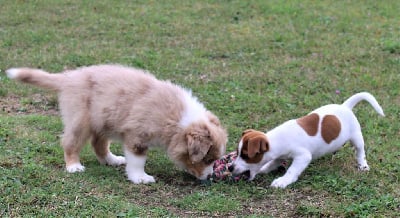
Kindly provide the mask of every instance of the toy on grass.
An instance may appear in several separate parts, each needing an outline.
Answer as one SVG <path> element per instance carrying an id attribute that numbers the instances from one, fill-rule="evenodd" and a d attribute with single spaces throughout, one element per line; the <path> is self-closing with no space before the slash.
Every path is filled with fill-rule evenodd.
<path id="1" fill-rule="evenodd" d="M 215 182 L 226 180 L 227 181 L 232 181 L 247 180 L 248 176 L 245 174 L 238 175 L 234 176 L 228 169 L 233 163 L 237 157 L 237 153 L 238 152 L 234 151 L 223 156 L 219 159 L 214 162 L 213 171 L 213 173 L 210 179 L 211 180 Z"/>
<path id="2" fill-rule="evenodd" d="M 234 151 L 223 156 L 219 159 L 214 162 L 213 170 L 214 170 L 210 180 L 215 182 L 224 181 L 232 181 L 236 182 L 240 180 L 248 180 L 249 176 L 246 173 L 239 175 L 234 176 L 228 169 L 233 163 L 234 161 L 237 157 L 237 153 L 238 152 Z M 287 163 L 284 161 L 278 169 L 280 171 L 286 171 Z"/>

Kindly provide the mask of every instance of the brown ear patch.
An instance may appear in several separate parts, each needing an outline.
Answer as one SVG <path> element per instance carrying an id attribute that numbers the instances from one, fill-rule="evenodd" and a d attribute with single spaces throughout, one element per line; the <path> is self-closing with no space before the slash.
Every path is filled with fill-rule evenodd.
<path id="1" fill-rule="evenodd" d="M 321 125 L 321 133 L 322 137 L 327 144 L 328 144 L 339 136 L 341 129 L 341 124 L 339 120 L 336 116 L 332 115 L 325 115 L 323 119 Z"/>
<path id="2" fill-rule="evenodd" d="M 246 134 L 252 132 L 257 131 L 253 129 L 247 129 L 242 132 L 242 137 Z"/>
<path id="3" fill-rule="evenodd" d="M 187 144 L 188 148 L 188 152 L 190 160 L 194 163 L 200 162 L 206 155 L 211 147 L 213 143 L 212 144 L 212 139 L 208 126 L 204 124 L 197 124 L 199 125 L 194 125 L 190 126 L 186 135 Z"/>
<path id="4" fill-rule="evenodd" d="M 266 137 L 264 133 L 258 131 L 252 130 L 243 134 L 242 141 L 243 144 L 241 154 L 241 158 L 247 162 L 248 163 L 258 163 L 262 160 L 263 154 L 269 150 L 269 145 Z"/>
<path id="5" fill-rule="evenodd" d="M 307 115 L 297 119 L 296 121 L 306 132 L 309 136 L 314 136 L 317 134 L 318 130 L 319 119 L 319 115 L 315 113 L 314 113 Z"/>

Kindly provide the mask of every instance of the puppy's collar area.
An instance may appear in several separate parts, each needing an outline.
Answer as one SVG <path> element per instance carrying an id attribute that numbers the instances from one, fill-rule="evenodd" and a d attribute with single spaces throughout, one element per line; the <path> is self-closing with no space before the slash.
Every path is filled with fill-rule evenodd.
<path id="1" fill-rule="evenodd" d="M 198 101 L 195 97 L 188 93 L 184 93 L 183 97 L 183 101 L 185 109 L 184 110 L 182 114 L 181 118 L 179 122 L 180 126 L 184 127 L 184 128 L 189 126 L 191 124 L 197 122 L 201 120 L 207 120 L 206 113 L 207 111 L 203 104 Z"/>

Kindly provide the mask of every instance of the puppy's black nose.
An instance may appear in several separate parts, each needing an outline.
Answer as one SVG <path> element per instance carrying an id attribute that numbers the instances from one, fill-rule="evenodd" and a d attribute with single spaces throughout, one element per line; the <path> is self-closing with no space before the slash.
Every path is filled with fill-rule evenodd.
<path id="1" fill-rule="evenodd" d="M 232 165 L 228 167 L 228 169 L 231 173 L 234 169 L 234 165 Z"/>

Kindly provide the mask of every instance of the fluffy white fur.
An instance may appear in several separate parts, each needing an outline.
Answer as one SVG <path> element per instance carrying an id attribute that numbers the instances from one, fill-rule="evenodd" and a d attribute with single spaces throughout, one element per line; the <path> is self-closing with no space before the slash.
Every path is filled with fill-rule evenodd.
<path id="1" fill-rule="evenodd" d="M 14 68 L 10 68 L 12 69 L 9 69 L 6 71 L 7 75 L 10 79 L 15 79 L 17 77 L 18 73 L 18 69 Z"/>
<path id="2" fill-rule="evenodd" d="M 270 186 L 280 188 L 284 188 L 296 181 L 301 174 L 313 159 L 316 159 L 326 154 L 334 152 L 338 150 L 349 140 L 354 147 L 359 170 L 364 171 L 370 170 L 365 157 L 363 134 L 360 125 L 352 109 L 358 102 L 365 100 L 370 103 L 375 110 L 381 115 L 384 116 L 383 110 L 373 96 L 365 92 L 353 95 L 341 105 L 332 104 L 321 107 L 308 114 L 319 118 L 315 135 L 311 135 L 305 131 L 309 126 L 311 130 L 311 122 L 304 122 L 302 127 L 299 123 L 300 119 L 296 119 L 290 120 L 267 132 L 263 133 L 253 130 L 245 131 L 238 145 L 238 157 L 231 168 L 234 174 L 239 174 L 250 170 L 250 181 L 259 173 L 267 173 L 275 169 L 280 165 L 282 160 L 289 159 L 293 160 L 291 165 L 283 176 L 274 180 Z M 330 121 L 337 119 L 340 123 L 340 125 L 329 123 L 329 128 L 339 126 L 340 132 L 336 134 L 329 129 L 325 129 L 326 139 L 323 138 L 321 131 L 322 127 L 322 119 L 328 115 L 332 118 Z M 255 153 L 249 147 L 254 145 L 257 146 Z M 333 140 L 327 143 L 326 138 Z M 247 155 L 250 153 L 254 153 L 254 155 Z"/>
<path id="3" fill-rule="evenodd" d="M 14 68 L 6 71 L 7 75 L 12 79 L 53 90 L 58 92 L 60 109 L 64 126 L 64 132 L 61 143 L 64 150 L 64 157 L 66 164 L 66 170 L 71 173 L 84 171 L 85 167 L 81 164 L 79 156 L 80 151 L 89 138 L 98 160 L 101 164 L 116 165 L 126 164 L 126 172 L 129 180 L 135 183 L 150 183 L 155 181 L 154 177 L 145 173 L 144 168 L 147 156 L 147 150 L 154 146 L 160 146 L 164 148 L 171 159 L 179 166 L 199 179 L 206 179 L 212 172 L 213 162 L 224 154 L 227 140 L 227 135 L 218 118 L 204 107 L 190 91 L 170 82 L 159 80 L 149 73 L 142 70 L 116 65 L 96 65 L 63 72 L 56 74 L 51 74 L 38 69 L 22 68 Z M 125 157 L 113 155 L 109 149 L 109 139 L 120 140 L 124 147 Z"/>
<path id="4" fill-rule="evenodd" d="M 127 175 L 128 179 L 137 184 L 142 183 L 146 184 L 147 183 L 151 183 L 155 182 L 155 181 L 154 177 L 147 174 L 144 170 L 145 165 L 146 161 L 146 156 L 140 155 L 136 155 L 128 150 L 125 150 L 125 155 L 127 159 L 126 168 Z"/>

